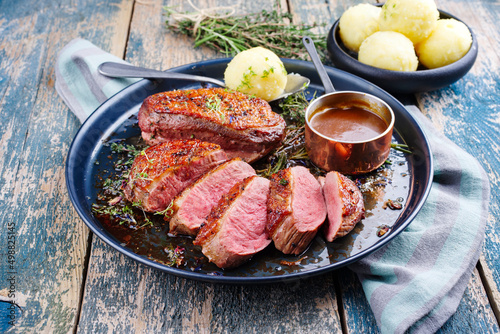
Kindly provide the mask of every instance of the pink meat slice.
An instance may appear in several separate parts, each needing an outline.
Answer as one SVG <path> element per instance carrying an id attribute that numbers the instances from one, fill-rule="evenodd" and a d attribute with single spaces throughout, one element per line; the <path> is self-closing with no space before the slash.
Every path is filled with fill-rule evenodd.
<path id="1" fill-rule="evenodd" d="M 320 184 L 307 168 L 297 166 L 280 171 L 271 176 L 270 196 L 268 202 L 268 221 L 267 228 L 276 248 L 286 254 L 300 254 L 307 248 L 326 218 L 326 206 L 322 191 Z"/>
<path id="2" fill-rule="evenodd" d="M 323 190 L 327 207 L 328 217 L 328 222 L 325 226 L 324 230 L 326 240 L 330 242 L 337 238 L 347 235 L 364 216 L 364 200 L 361 192 L 354 182 L 345 176 L 337 172 L 333 171 L 326 174 Z"/>
<path id="3" fill-rule="evenodd" d="M 252 166 L 237 157 L 218 166 L 207 173 L 186 189 L 174 200 L 172 208 L 175 212 L 170 221 L 170 232 L 174 234 L 181 234 L 195 236 L 211 210 L 218 202 L 235 184 L 240 182 L 250 176 L 255 175 L 255 171 Z"/>
<path id="4" fill-rule="evenodd" d="M 269 192 L 269 180 L 258 176 L 251 176 L 232 187 L 230 191 L 222 197 L 218 204 L 211 210 L 206 223 L 202 225 L 194 242 L 195 245 L 201 245 L 203 253 L 208 259 L 219 267 L 225 269 L 237 267 L 250 259 L 253 255 L 267 247 L 271 241 L 265 229 L 267 218 L 267 208 L 266 204 Z"/>

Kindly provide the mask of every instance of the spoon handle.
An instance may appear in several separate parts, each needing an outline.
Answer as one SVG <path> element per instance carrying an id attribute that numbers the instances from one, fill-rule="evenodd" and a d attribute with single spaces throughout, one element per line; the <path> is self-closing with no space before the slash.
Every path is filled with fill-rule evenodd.
<path id="1" fill-rule="evenodd" d="M 104 62 L 98 67 L 98 71 L 102 74 L 109 77 L 123 77 L 136 78 L 159 79 L 172 79 L 211 83 L 221 87 L 225 87 L 224 82 L 213 78 L 173 72 L 166 72 L 144 68 L 134 66 L 130 65 L 112 62 Z"/>
<path id="2" fill-rule="evenodd" d="M 325 93 L 331 93 L 335 91 L 335 89 L 322 63 L 321 62 L 313 41 L 309 36 L 304 36 L 302 41 L 318 73 L 325 90 Z"/>

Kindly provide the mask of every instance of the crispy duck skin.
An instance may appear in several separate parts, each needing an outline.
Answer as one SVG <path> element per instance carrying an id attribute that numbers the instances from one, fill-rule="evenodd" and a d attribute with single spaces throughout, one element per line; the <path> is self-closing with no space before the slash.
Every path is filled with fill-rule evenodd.
<path id="1" fill-rule="evenodd" d="M 176 140 L 149 147 L 136 157 L 130 171 L 129 178 L 124 188 L 124 194 L 129 201 L 140 204 L 143 209 L 150 212 L 161 211 L 168 206 L 173 198 L 202 175 L 221 163 L 227 160 L 226 154 L 218 145 L 197 140 Z"/>
<path id="2" fill-rule="evenodd" d="M 291 174 L 289 168 L 284 170 L 281 170 L 271 176 L 271 187 L 270 194 L 267 205 L 268 205 L 268 218 L 267 229 L 270 236 L 274 235 L 281 222 L 289 215 L 292 213 L 291 202 L 292 192 Z"/>
<path id="3" fill-rule="evenodd" d="M 220 88 L 203 88 L 190 90 L 176 90 L 155 94 L 145 99 L 139 111 L 139 125 L 142 131 L 142 135 L 146 142 L 151 145 L 168 140 L 194 138 L 219 144 L 226 152 L 229 158 L 239 157 L 248 162 L 252 162 L 260 158 L 281 143 L 286 125 L 282 117 L 274 112 L 266 101 L 258 98 L 253 98 L 241 93 Z"/>

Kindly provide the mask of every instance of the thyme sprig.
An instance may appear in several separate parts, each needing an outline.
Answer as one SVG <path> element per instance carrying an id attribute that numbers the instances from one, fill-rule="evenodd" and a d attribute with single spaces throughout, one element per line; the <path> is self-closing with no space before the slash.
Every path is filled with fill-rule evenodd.
<path id="1" fill-rule="evenodd" d="M 320 25 L 316 24 L 311 25 L 290 23 L 293 14 L 281 12 L 279 1 L 275 1 L 274 10 L 264 10 L 260 12 L 243 15 L 235 15 L 216 17 L 207 17 L 198 22 L 188 19 L 190 13 L 182 13 L 170 7 L 164 7 L 167 18 L 166 25 L 171 31 L 189 36 L 195 39 L 195 47 L 204 45 L 228 56 L 233 56 L 242 51 L 259 46 L 265 47 L 281 57 L 300 59 L 308 59 L 308 55 L 302 44 L 302 37 L 306 35 L 312 38 L 318 50 L 326 50 L 326 39 L 324 34 L 317 34 L 310 30 Z M 326 59 L 326 54 L 319 55 Z"/>
<path id="2" fill-rule="evenodd" d="M 173 200 L 172 200 L 167 207 L 167 208 L 161 211 L 158 211 L 153 214 L 157 215 L 161 215 L 164 216 L 164 220 L 169 220 L 174 212 L 173 207 Z"/>
<path id="3" fill-rule="evenodd" d="M 223 112 L 221 109 L 222 105 L 222 101 L 220 97 L 218 96 L 214 96 L 212 97 L 208 97 L 206 103 L 206 107 L 211 111 L 216 114 L 217 114 L 223 124 L 225 121 L 225 117 Z"/>
<path id="4" fill-rule="evenodd" d="M 271 175 L 276 173 L 281 170 L 286 168 L 288 160 L 285 152 L 278 152 L 280 153 L 274 152 L 271 156 L 269 160 L 270 161 L 266 168 L 260 170 L 256 170 L 257 174 L 264 177 L 269 178 Z"/>
<path id="5" fill-rule="evenodd" d="M 403 152 L 408 154 L 412 154 L 412 153 L 411 149 L 410 151 L 408 145 L 405 144 L 391 143 L 391 148 L 395 150 Z"/>
<path id="6" fill-rule="evenodd" d="M 305 122 L 305 111 L 309 103 L 304 92 L 300 92 L 287 97 L 279 105 L 281 114 L 287 122 L 286 134 L 281 146 L 271 153 L 268 159 L 268 164 L 263 169 L 257 170 L 258 174 L 265 177 L 269 177 L 273 174 L 292 165 L 294 160 L 308 160 L 308 156 L 304 144 Z"/>
<path id="7" fill-rule="evenodd" d="M 130 169 L 136 156 L 141 155 L 145 155 L 147 160 L 151 163 L 155 160 L 150 159 L 145 152 L 143 147 L 136 146 L 119 142 L 114 142 L 110 144 L 110 150 L 116 160 L 112 166 L 116 173 L 105 179 L 102 184 L 103 193 L 98 195 L 98 203 L 93 203 L 91 208 L 95 215 L 105 217 L 117 224 L 126 226 L 132 229 L 138 229 L 146 227 L 153 226 L 153 222 L 149 219 L 140 202 L 129 203 L 125 200 L 125 196 L 123 192 L 123 185 L 128 179 Z M 144 171 L 138 174 L 138 178 L 143 179 L 148 179 L 148 175 Z M 110 201 L 105 199 L 113 196 Z"/>
<path id="8" fill-rule="evenodd" d="M 289 118 L 289 122 L 291 122 L 298 126 L 303 126 L 305 123 L 305 111 L 309 103 L 304 91 L 302 91 L 295 94 L 293 94 L 282 100 L 279 105 L 282 111 L 282 116 Z M 315 99 L 315 94 L 311 100 Z"/>
<path id="9" fill-rule="evenodd" d="M 110 146 L 112 153 L 127 153 L 132 156 L 134 157 L 141 153 L 144 150 L 135 147 L 134 145 L 120 143 L 118 142 L 112 142 Z"/>

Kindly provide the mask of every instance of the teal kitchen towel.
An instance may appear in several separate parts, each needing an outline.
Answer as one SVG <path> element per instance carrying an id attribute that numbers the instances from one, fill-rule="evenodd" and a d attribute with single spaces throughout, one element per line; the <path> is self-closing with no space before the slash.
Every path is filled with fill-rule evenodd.
<path id="1" fill-rule="evenodd" d="M 376 252 L 350 266 L 358 275 L 379 327 L 382 333 L 403 333 L 408 330 L 412 333 L 432 333 L 439 329 L 456 310 L 481 252 L 488 212 L 489 194 L 489 182 L 486 173 L 476 159 L 436 131 L 428 119 L 415 106 L 406 106 L 427 135 L 434 160 L 434 175 L 432 187 L 427 201 L 412 223 L 394 240 Z"/>
<path id="2" fill-rule="evenodd" d="M 56 78 L 55 88 L 58 93 L 71 110 L 79 119 L 82 123 L 97 107 L 113 95 L 129 85 L 139 80 L 127 78 L 113 79 L 109 78 L 98 73 L 97 69 L 100 64 L 107 61 L 111 61 L 125 63 L 123 60 L 104 51 L 87 40 L 79 39 L 74 39 L 59 52 L 55 70 Z"/>
<path id="3" fill-rule="evenodd" d="M 415 107 L 407 106 L 427 134 L 434 159 L 434 180 L 429 196 L 421 211 L 410 225 L 388 245 L 350 266 L 359 276 L 381 333 L 403 333 L 408 331 L 418 333 L 432 333 L 439 329 L 456 310 L 481 252 L 488 212 L 489 188 L 488 178 L 477 160 L 436 131 L 427 118 Z M 109 79 L 97 73 L 97 66 L 104 61 L 122 61 L 84 40 L 76 39 L 62 50 L 56 63 L 56 89 L 68 106 L 82 122 L 105 100 L 137 79 Z"/>

